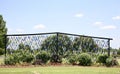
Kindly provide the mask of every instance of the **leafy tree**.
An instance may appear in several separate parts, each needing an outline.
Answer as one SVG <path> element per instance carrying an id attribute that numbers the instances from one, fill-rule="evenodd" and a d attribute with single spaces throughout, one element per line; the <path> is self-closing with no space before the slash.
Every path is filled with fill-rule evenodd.
<path id="1" fill-rule="evenodd" d="M 96 51 L 95 48 L 97 49 L 98 46 L 97 45 L 92 38 L 84 37 L 76 37 L 73 42 L 73 47 L 75 51 L 78 50 L 76 51 L 88 52 L 86 51 L 91 52 L 95 52 Z"/>
<path id="2" fill-rule="evenodd" d="M 99 63 L 106 64 L 106 60 L 108 57 L 108 55 L 104 54 L 100 54 L 97 59 L 98 64 Z"/>
<path id="3" fill-rule="evenodd" d="M 57 39 L 57 35 L 54 35 L 50 36 L 44 40 L 44 41 L 41 46 L 41 50 L 47 50 L 51 52 L 53 54 L 63 55 L 65 52 L 72 49 L 72 44 L 71 46 L 72 42 L 69 37 L 65 35 L 59 34 Z"/>
<path id="4" fill-rule="evenodd" d="M 49 37 L 45 39 L 41 45 L 41 50 L 45 50 L 50 52 L 51 54 L 51 62 L 55 62 L 59 63 L 63 62 L 61 60 L 63 59 L 61 58 L 65 56 L 64 55 L 66 52 L 71 50 L 72 48 L 72 42 L 68 36 L 67 35 L 59 34 L 57 35 L 59 36 L 55 35 L 49 36 Z"/>
<path id="5" fill-rule="evenodd" d="M 6 22 L 4 21 L 2 15 L 0 15 L 0 46 L 1 50 L 4 50 L 5 46 L 5 36 L 3 35 L 7 34 Z M 4 51 L 1 52 L 2 54 L 0 54 L 1 56 L 3 53 Z"/>

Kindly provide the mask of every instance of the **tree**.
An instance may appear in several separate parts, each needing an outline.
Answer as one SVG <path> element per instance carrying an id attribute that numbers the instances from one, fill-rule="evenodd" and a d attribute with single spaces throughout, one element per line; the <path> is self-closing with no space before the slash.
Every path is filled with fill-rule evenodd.
<path id="1" fill-rule="evenodd" d="M 50 36 L 44 40 L 41 46 L 41 50 L 45 50 L 49 51 L 53 54 L 63 55 L 65 52 L 72 49 L 72 44 L 71 46 L 72 42 L 68 36 L 66 35 L 59 34 L 57 38 L 57 35 L 54 35 Z"/>
<path id="2" fill-rule="evenodd" d="M 41 50 L 45 50 L 50 52 L 51 53 L 51 57 L 50 61 L 53 62 L 61 63 L 62 62 L 62 58 L 64 57 L 66 52 L 71 50 L 72 48 L 72 42 L 70 38 L 66 35 L 60 34 L 57 35 L 59 36 L 55 35 L 49 36 L 49 37 L 45 39 L 41 45 Z"/>
<path id="3" fill-rule="evenodd" d="M 0 52 L 1 50 L 0 54 L 1 56 L 4 52 L 5 44 L 5 36 L 3 35 L 7 34 L 6 22 L 4 21 L 2 15 L 0 15 Z"/>
<path id="4" fill-rule="evenodd" d="M 92 38 L 84 37 L 76 37 L 73 42 L 73 47 L 75 51 L 89 52 L 95 52 L 96 50 L 94 49 L 98 47 L 98 46 L 94 41 Z"/>

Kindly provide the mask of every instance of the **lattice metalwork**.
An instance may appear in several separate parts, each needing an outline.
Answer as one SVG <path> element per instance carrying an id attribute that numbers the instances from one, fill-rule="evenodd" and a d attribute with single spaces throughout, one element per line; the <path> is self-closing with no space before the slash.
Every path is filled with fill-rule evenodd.
<path id="1" fill-rule="evenodd" d="M 86 36 L 71 34 L 64 33 L 60 33 L 56 32 L 57 33 L 51 33 L 35 34 L 31 34 L 15 35 L 7 35 L 6 38 L 8 41 L 6 41 L 7 45 L 6 43 L 6 51 L 11 50 L 16 50 L 20 49 L 20 46 L 21 44 L 25 46 L 26 45 L 28 45 L 31 49 L 32 50 L 40 49 L 41 50 L 49 50 L 47 51 L 51 50 L 51 53 L 57 53 L 60 55 L 63 55 L 66 51 L 70 51 L 85 52 L 100 52 L 104 53 L 104 51 L 107 51 L 109 52 L 110 55 L 110 51 L 108 51 L 110 49 L 110 40 L 112 39 L 108 38 L 102 38 L 98 37 Z M 61 53 L 58 53 L 59 51 Z"/>
<path id="2" fill-rule="evenodd" d="M 68 34 L 58 34 L 63 36 L 63 38 L 62 36 L 64 43 L 67 43 L 65 44 L 69 43 L 68 46 L 70 47 L 69 50 L 83 52 L 81 51 L 88 52 L 99 52 L 104 53 L 104 51 L 107 51 L 110 46 L 108 44 L 109 39 L 104 38 L 106 39 L 102 38 L 94 37 L 87 36 L 83 36 L 79 35 L 81 36 L 77 35 L 73 35 L 69 34 L 71 35 Z M 64 38 L 64 35 L 65 35 L 69 38 L 65 40 L 64 41 L 65 36 Z M 70 38 L 70 42 L 69 40 Z"/>
<path id="3" fill-rule="evenodd" d="M 41 45 L 41 44 L 45 39 L 51 35 L 52 34 L 47 34 L 45 35 L 32 35 L 18 36 L 7 36 L 8 40 L 8 42 L 7 49 L 11 49 L 15 50 L 19 49 L 19 45 L 21 44 L 25 45 L 29 45 L 31 49 L 39 49 Z M 54 35 L 53 33 L 52 35 Z"/>

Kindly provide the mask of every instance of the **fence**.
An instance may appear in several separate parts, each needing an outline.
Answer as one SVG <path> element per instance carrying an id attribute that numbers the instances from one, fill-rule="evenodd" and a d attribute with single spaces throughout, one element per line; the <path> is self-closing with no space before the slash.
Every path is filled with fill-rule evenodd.
<path id="1" fill-rule="evenodd" d="M 56 32 L 52 33 L 46 33 L 30 34 L 22 34 L 6 35 L 5 38 L 5 57 L 8 52 L 11 53 L 13 53 L 12 50 L 16 50 L 21 49 L 24 47 L 29 48 L 32 50 L 40 50 L 38 49 L 42 50 L 51 51 L 52 54 L 56 54 L 63 55 L 66 51 L 79 52 L 90 52 L 103 53 L 107 53 L 109 57 L 110 55 L 110 40 L 113 40 L 110 38 L 98 37 L 88 36 L 72 34 Z"/>

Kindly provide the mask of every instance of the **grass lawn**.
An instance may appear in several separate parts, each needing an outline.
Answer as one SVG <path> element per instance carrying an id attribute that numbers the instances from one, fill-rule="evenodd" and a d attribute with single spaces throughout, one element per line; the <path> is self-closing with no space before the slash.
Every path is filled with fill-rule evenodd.
<path id="1" fill-rule="evenodd" d="M 63 66 L 51 66 L 47 67 L 33 67 L 29 68 L 31 67 L 25 68 L 0 68 L 0 74 L 120 74 L 120 68 L 113 68 L 99 67 L 86 67 L 72 66 L 65 66 L 67 67 Z"/>

